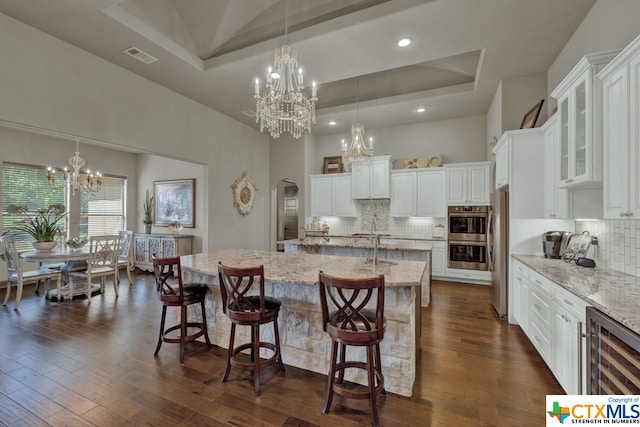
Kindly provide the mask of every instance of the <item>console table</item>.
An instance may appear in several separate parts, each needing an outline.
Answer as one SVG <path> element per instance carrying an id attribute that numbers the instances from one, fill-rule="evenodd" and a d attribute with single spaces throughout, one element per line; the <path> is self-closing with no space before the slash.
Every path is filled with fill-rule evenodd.
<path id="1" fill-rule="evenodd" d="M 159 257 L 165 258 L 192 254 L 193 235 L 155 234 L 134 234 L 134 266 L 145 271 L 153 272 L 153 266 L 152 255 L 155 253 Z"/>

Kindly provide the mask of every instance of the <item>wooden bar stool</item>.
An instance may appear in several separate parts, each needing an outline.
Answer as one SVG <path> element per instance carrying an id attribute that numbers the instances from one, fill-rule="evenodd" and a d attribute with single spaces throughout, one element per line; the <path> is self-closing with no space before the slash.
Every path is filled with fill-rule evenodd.
<path id="1" fill-rule="evenodd" d="M 159 337 L 157 346 L 154 355 L 158 354 L 163 342 L 180 343 L 180 363 L 184 362 L 185 347 L 186 343 L 191 342 L 204 335 L 207 346 L 211 345 L 209 338 L 206 319 L 205 301 L 208 288 L 207 284 L 183 284 L 181 270 L 180 257 L 164 258 L 158 258 L 153 254 L 153 262 L 157 294 L 163 305 Z M 167 307 L 180 307 L 181 315 L 180 323 L 165 329 Z M 188 322 L 187 307 L 193 304 L 201 304 L 202 322 Z M 179 331 L 179 337 L 169 337 L 170 332 Z M 189 333 L 190 328 L 196 331 Z"/>
<path id="2" fill-rule="evenodd" d="M 222 381 L 227 382 L 231 367 L 252 371 L 254 382 L 254 390 L 256 395 L 260 395 L 260 373 L 262 369 L 273 364 L 277 364 L 283 374 L 285 370 L 281 356 L 278 322 L 278 317 L 281 304 L 279 300 L 265 296 L 264 275 L 264 269 L 262 265 L 256 267 L 240 268 L 228 267 L 219 262 L 218 267 L 223 310 L 231 322 L 231 330 L 226 369 Z M 251 327 L 251 342 L 234 347 L 236 325 L 247 325 Z M 275 343 L 260 341 L 260 324 L 273 323 Z M 264 359 L 260 357 L 260 348 L 266 349 L 272 353 L 271 357 Z M 246 350 L 250 350 L 250 355 L 245 355 L 240 354 Z M 260 287 L 257 291 L 253 285 L 257 284 Z"/>
<path id="3" fill-rule="evenodd" d="M 324 330 L 332 338 L 332 349 L 325 402 L 322 412 L 326 414 L 330 412 L 334 393 L 347 398 L 356 399 L 368 399 L 374 427 L 379 425 L 377 407 L 377 397 L 385 394 L 379 344 L 383 338 L 386 326 L 384 315 L 384 276 L 356 279 L 340 278 L 327 275 L 320 271 L 319 276 L 319 288 Z M 367 372 L 367 387 L 344 380 L 347 369 L 361 369 Z M 366 362 L 346 360 L 346 346 L 366 347 Z M 371 300 L 375 305 L 375 309 L 367 308 Z M 340 349 L 340 361 L 338 362 L 338 349 Z"/>

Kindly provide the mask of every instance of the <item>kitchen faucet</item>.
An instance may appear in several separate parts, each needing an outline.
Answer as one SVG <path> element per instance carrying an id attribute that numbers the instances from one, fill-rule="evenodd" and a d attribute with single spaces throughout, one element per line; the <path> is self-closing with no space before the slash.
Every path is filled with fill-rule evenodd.
<path id="1" fill-rule="evenodd" d="M 373 256 L 372 265 L 374 266 L 378 266 L 378 246 L 380 242 L 380 238 L 376 231 L 376 228 L 375 219 L 372 219 L 371 224 L 371 232 L 370 234 L 371 244 L 373 247 Z"/>

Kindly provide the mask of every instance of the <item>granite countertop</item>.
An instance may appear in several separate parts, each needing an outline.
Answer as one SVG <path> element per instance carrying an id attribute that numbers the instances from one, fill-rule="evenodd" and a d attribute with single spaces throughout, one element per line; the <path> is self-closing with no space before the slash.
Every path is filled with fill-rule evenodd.
<path id="1" fill-rule="evenodd" d="M 583 299 L 602 312 L 635 332 L 640 334 L 640 277 L 633 276 L 614 270 L 602 267 L 588 268 L 578 266 L 573 262 L 567 262 L 557 259 L 548 259 L 541 256 L 521 255 L 512 255 L 517 260 Z"/>
<path id="2" fill-rule="evenodd" d="M 182 269 L 205 274 L 217 274 L 217 265 L 220 260 L 225 265 L 238 267 L 264 265 L 265 280 L 271 282 L 295 284 L 313 285 L 317 282 L 319 271 L 323 270 L 326 274 L 348 278 L 355 278 L 372 277 L 383 273 L 385 277 L 385 286 L 421 286 L 427 263 L 422 261 L 382 260 L 378 267 L 372 267 L 365 258 L 315 254 L 259 251 L 229 249 L 183 256 L 181 258 Z"/>
<path id="3" fill-rule="evenodd" d="M 277 242 L 280 243 L 302 246 L 328 246 L 341 247 L 360 248 L 371 249 L 371 240 L 367 237 L 328 236 L 328 240 L 321 237 L 307 237 L 303 239 L 293 239 Z M 433 243 L 436 239 L 431 240 L 421 239 L 413 239 L 389 237 L 381 237 L 378 247 L 380 249 L 390 250 L 427 251 L 432 249 Z M 443 239 L 437 239 L 437 241 L 447 241 Z"/>

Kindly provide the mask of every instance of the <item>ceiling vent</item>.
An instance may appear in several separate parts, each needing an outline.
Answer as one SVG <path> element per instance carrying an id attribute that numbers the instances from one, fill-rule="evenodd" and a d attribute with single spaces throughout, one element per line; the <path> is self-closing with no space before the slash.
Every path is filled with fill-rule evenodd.
<path id="1" fill-rule="evenodd" d="M 256 115 L 255 111 L 251 110 L 242 110 L 241 113 L 247 116 L 252 118 L 256 116 Z"/>
<path id="2" fill-rule="evenodd" d="M 154 62 L 158 61 L 158 59 L 147 53 L 135 47 L 131 47 L 124 50 L 123 52 L 128 55 L 146 64 L 150 64 Z"/>

